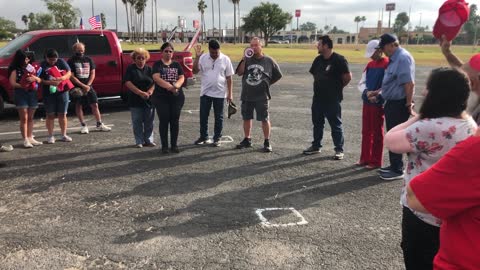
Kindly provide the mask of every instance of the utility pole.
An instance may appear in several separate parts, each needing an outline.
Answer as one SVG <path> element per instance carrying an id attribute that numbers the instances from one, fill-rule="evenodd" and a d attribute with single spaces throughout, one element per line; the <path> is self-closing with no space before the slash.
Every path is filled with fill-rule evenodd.
<path id="1" fill-rule="evenodd" d="M 91 1 L 92 7 L 92 17 L 95 16 L 94 9 L 94 0 Z"/>
<path id="2" fill-rule="evenodd" d="M 152 4 L 152 16 L 151 14 L 152 20 L 152 28 L 150 29 L 152 29 L 151 33 L 152 31 L 151 37 L 152 45 L 155 41 L 154 40 L 154 0 L 151 0 Z"/>
<path id="3" fill-rule="evenodd" d="M 155 1 L 155 35 L 157 40 L 157 44 L 159 42 L 158 35 L 158 24 L 157 9 L 157 0 L 153 0 Z"/>
<path id="4" fill-rule="evenodd" d="M 218 0 L 218 7 L 219 19 L 218 17 L 219 25 L 219 39 L 221 43 L 223 38 L 223 33 L 221 31 L 221 14 L 220 16 L 221 12 L 220 5 L 220 0 Z"/>
<path id="5" fill-rule="evenodd" d="M 115 19 L 116 29 L 115 27 L 117 34 L 118 32 L 118 19 L 117 4 L 117 0 L 113 0 L 115 1 Z"/>
<path id="6" fill-rule="evenodd" d="M 215 29 L 214 31 L 215 25 L 215 21 L 214 16 L 215 18 L 214 13 L 215 13 L 214 8 L 214 0 L 211 0 L 212 5 L 211 9 L 212 7 L 212 37 L 215 37 Z"/>

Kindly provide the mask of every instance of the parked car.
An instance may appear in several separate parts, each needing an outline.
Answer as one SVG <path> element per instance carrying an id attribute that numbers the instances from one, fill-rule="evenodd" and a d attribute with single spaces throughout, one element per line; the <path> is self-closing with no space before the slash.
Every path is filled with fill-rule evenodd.
<path id="1" fill-rule="evenodd" d="M 57 50 L 60 57 L 66 60 L 72 55 L 72 45 L 78 41 L 83 42 L 86 46 L 86 54 L 92 58 L 96 65 L 96 78 L 93 85 L 99 97 L 108 97 L 117 96 L 126 97 L 127 90 L 124 86 L 122 82 L 124 74 L 128 65 L 132 63 L 130 55 L 131 51 L 123 51 L 115 32 L 104 30 L 86 30 L 77 29 L 73 30 L 43 30 L 28 32 L 11 41 L 0 50 L 0 112 L 3 111 L 4 102 L 13 103 L 13 90 L 8 80 L 8 67 L 11 62 L 16 50 L 21 49 L 27 51 L 34 56 L 34 62 L 38 62 L 42 61 L 44 52 L 49 48 L 53 48 Z M 185 74 L 185 81 L 184 86 L 194 85 L 195 79 L 192 71 L 193 67 L 193 61 L 190 49 L 194 45 L 196 38 L 194 38 L 190 44 L 182 51 L 178 51 L 174 52 L 173 59 L 181 64 Z M 147 62 L 148 66 L 161 59 L 161 54 L 160 50 L 150 50 L 151 59 Z M 41 91 L 38 91 L 38 97 L 41 102 Z"/>

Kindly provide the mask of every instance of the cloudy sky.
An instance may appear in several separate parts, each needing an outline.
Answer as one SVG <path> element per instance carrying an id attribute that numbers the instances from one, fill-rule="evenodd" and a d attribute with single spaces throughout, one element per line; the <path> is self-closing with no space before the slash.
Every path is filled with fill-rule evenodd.
<path id="1" fill-rule="evenodd" d="M 336 26 L 341 29 L 352 32 L 356 32 L 356 25 L 353 21 L 355 16 L 365 16 L 368 20 L 363 24 L 368 27 L 375 26 L 386 3 L 396 2 L 396 9 L 391 16 L 392 25 L 397 13 L 410 10 L 412 27 L 419 25 L 432 27 L 436 18 L 438 10 L 444 0 L 375 0 L 273 0 L 269 2 L 278 4 L 283 10 L 294 14 L 295 9 L 301 9 L 299 24 L 309 21 L 314 23 L 320 28 L 327 24 L 331 26 Z M 192 20 L 201 18 L 197 8 L 197 0 L 157 0 L 158 16 L 158 27 L 171 28 L 176 25 L 178 16 L 183 16 L 186 20 L 187 28 L 192 29 Z M 85 22 L 92 14 L 92 1 L 95 14 L 105 13 L 107 20 L 107 28 L 115 29 L 115 1 L 117 2 L 118 27 L 120 31 L 126 31 L 125 8 L 121 0 L 72 0 L 72 4 L 80 9 Z M 20 29 L 26 27 L 21 20 L 21 15 L 33 12 L 47 12 L 45 4 L 42 0 L 0 0 L 0 16 L 14 21 Z M 213 5 L 215 12 L 215 26 L 218 27 L 218 5 L 220 1 L 221 15 L 221 27 L 233 28 L 233 4 L 228 0 L 213 0 Z M 254 6 L 260 5 L 261 0 L 240 0 L 240 16 L 246 15 Z M 212 0 L 205 0 L 207 5 L 205 16 L 207 29 L 212 27 Z M 146 30 L 151 29 L 152 16 L 152 8 L 151 4 L 153 0 L 148 0 L 146 14 Z M 384 25 L 388 25 L 388 12 L 383 12 Z M 287 29 L 296 28 L 296 20 L 295 17 Z M 470 0 L 469 3 L 479 5 L 480 0 Z"/>

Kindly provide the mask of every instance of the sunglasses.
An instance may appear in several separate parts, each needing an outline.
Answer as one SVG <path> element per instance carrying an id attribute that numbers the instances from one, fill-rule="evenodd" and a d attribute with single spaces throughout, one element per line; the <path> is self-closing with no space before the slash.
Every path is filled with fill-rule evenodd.
<path id="1" fill-rule="evenodd" d="M 173 51 L 171 50 L 165 50 L 162 52 L 167 53 L 173 53 Z"/>

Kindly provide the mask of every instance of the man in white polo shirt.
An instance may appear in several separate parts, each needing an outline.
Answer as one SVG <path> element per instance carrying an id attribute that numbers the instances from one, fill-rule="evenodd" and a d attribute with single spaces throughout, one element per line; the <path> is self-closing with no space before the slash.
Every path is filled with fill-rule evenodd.
<path id="1" fill-rule="evenodd" d="M 195 142 L 196 145 L 211 144 L 208 134 L 208 118 L 213 103 L 215 119 L 213 142 L 212 146 L 220 146 L 220 139 L 222 136 L 224 107 L 226 97 L 228 103 L 232 101 L 232 91 L 233 85 L 232 76 L 234 72 L 231 61 L 229 57 L 220 52 L 220 45 L 217 40 L 210 40 L 208 44 L 209 54 L 204 54 L 200 44 L 195 46 L 196 57 L 193 66 L 193 73 L 196 74 L 201 71 L 201 83 L 200 106 L 200 136 Z"/>

